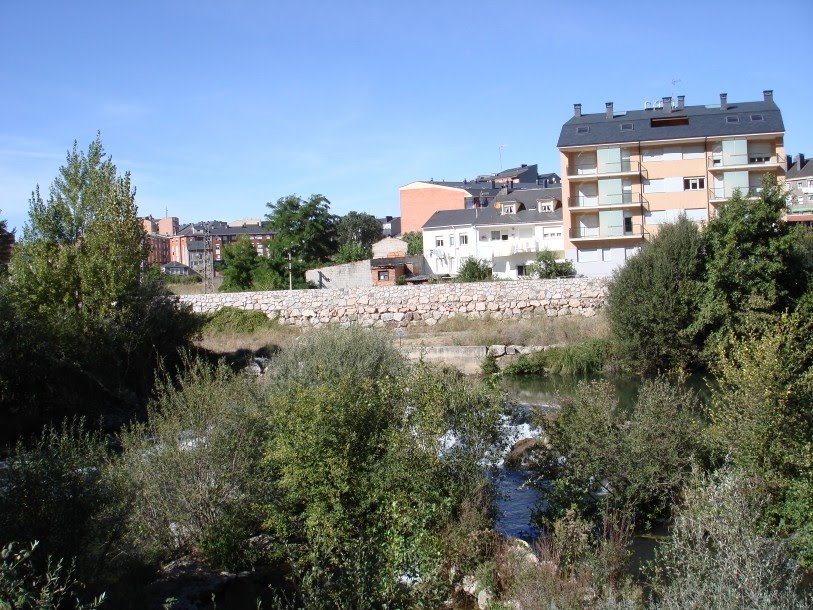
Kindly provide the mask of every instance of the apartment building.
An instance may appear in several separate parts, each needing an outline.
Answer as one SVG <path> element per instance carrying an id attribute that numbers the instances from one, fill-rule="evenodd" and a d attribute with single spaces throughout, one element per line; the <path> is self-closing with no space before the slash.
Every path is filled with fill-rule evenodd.
<path id="1" fill-rule="evenodd" d="M 275 233 L 257 224 L 248 224 L 244 223 L 237 226 L 232 226 L 222 221 L 208 221 L 199 223 L 190 223 L 180 228 L 178 234 L 169 238 L 170 260 L 186 265 L 200 274 L 206 267 L 205 255 L 208 251 L 210 259 L 208 263 L 211 269 L 212 263 L 222 262 L 223 248 L 227 245 L 235 243 L 239 238 L 245 235 L 260 256 L 267 255 L 267 243 L 273 239 Z"/>
<path id="2" fill-rule="evenodd" d="M 481 198 L 493 198 L 503 187 L 510 186 L 515 188 L 521 185 L 551 187 L 560 185 L 560 179 L 557 174 L 551 173 L 539 176 L 537 165 L 524 164 L 519 167 L 508 169 L 497 173 L 479 175 L 475 179 L 456 182 L 430 180 L 413 182 L 404 186 L 399 189 L 401 220 L 400 230 L 403 234 L 414 231 L 419 231 L 424 224 L 437 210 L 458 210 L 477 205 Z"/>
<path id="3" fill-rule="evenodd" d="M 802 154 L 798 154 L 794 158 L 792 163 L 789 162 L 785 178 L 785 185 L 788 191 L 789 211 L 787 218 L 788 222 L 802 222 L 806 224 L 813 224 L 813 163 Z"/>
<path id="4" fill-rule="evenodd" d="M 738 189 L 746 196 L 757 196 L 763 175 L 770 173 L 783 177 L 786 166 L 783 137 L 784 127 L 780 111 L 773 99 L 773 91 L 765 90 L 761 102 L 729 102 L 726 94 L 721 94 L 719 104 L 686 106 L 684 95 L 645 103 L 642 109 L 618 112 L 609 101 L 603 113 L 583 114 L 581 104 L 574 104 L 574 116 L 563 125 L 558 143 L 561 161 L 564 241 L 565 258 L 573 261 L 578 273 L 585 275 L 608 275 L 639 249 L 641 244 L 657 232 L 659 225 L 675 220 L 681 213 L 698 222 L 704 222 Z"/>
<path id="5" fill-rule="evenodd" d="M 538 253 L 546 249 L 556 252 L 562 258 L 564 247 L 561 198 L 561 188 L 534 188 L 512 189 L 506 186 L 493 197 L 462 210 L 443 210 L 435 212 L 423 226 L 424 257 L 435 275 L 456 275 L 464 261 L 468 258 L 486 261 L 491 265 L 494 278 L 515 279 L 525 275 L 527 266 L 535 260 Z"/>

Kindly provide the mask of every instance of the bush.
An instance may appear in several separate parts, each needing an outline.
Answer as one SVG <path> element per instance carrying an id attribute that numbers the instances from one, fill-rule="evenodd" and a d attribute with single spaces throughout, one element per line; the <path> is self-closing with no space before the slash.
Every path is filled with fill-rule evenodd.
<path id="1" fill-rule="evenodd" d="M 609 318 L 618 357 L 629 370 L 642 374 L 689 369 L 697 364 L 701 347 L 693 328 L 698 316 L 702 291 L 703 271 L 703 238 L 697 226 L 682 216 L 675 224 L 662 225 L 655 238 L 643 246 L 639 252 L 614 274 L 609 286 Z"/>
<path id="2" fill-rule="evenodd" d="M 513 362 L 506 366 L 503 372 L 507 375 L 545 375 L 552 374 L 582 376 L 597 375 L 601 373 L 609 359 L 610 344 L 604 340 L 589 340 L 569 346 L 558 346 L 521 355 Z"/>
<path id="3" fill-rule="evenodd" d="M 490 263 L 470 257 L 464 260 L 461 265 L 454 279 L 459 282 L 469 282 L 490 280 L 492 276 L 492 271 Z"/>
<path id="4" fill-rule="evenodd" d="M 258 501 L 267 498 L 268 481 L 261 466 L 261 449 L 266 432 L 261 410 L 263 401 L 261 387 L 244 378 L 234 376 L 223 363 L 214 368 L 197 361 L 187 363 L 188 368 L 175 387 L 170 381 L 162 381 L 150 406 L 148 422 L 130 425 L 121 435 L 124 454 L 117 467 L 117 474 L 130 502 L 128 524 L 131 553 L 150 563 L 177 557 L 192 551 L 200 551 L 215 568 L 244 569 L 247 562 L 248 537 L 259 530 L 259 517 L 253 512 Z"/>
<path id="5" fill-rule="evenodd" d="M 572 261 L 567 260 L 563 261 L 557 261 L 554 253 L 549 250 L 543 250 L 537 254 L 536 261 L 527 266 L 527 271 L 529 276 L 541 279 L 551 279 L 576 276 L 576 272 Z"/>
<path id="6" fill-rule="evenodd" d="M 248 310 L 231 307 L 224 307 L 213 313 L 204 316 L 204 323 L 202 327 L 202 333 L 233 333 L 248 334 L 275 327 L 277 321 L 268 317 L 264 312 L 257 310 Z"/>
<path id="7" fill-rule="evenodd" d="M 496 357 L 489 351 L 486 355 L 481 365 L 481 370 L 483 374 L 488 376 L 497 374 L 501 371 L 497 364 Z"/>

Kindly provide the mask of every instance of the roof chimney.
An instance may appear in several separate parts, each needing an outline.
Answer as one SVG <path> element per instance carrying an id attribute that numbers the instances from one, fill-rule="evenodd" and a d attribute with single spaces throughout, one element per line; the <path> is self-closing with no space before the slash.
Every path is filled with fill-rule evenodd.
<path id="1" fill-rule="evenodd" d="M 579 103 L 575 103 L 574 106 L 574 117 L 581 117 L 582 115 L 582 105 Z"/>
<path id="2" fill-rule="evenodd" d="M 763 91 L 764 101 L 767 102 L 772 102 L 773 100 L 773 90 L 765 90 Z"/>
<path id="3" fill-rule="evenodd" d="M 799 166 L 800 170 L 804 164 L 805 160 L 805 159 L 804 155 L 800 153 L 796 155 L 795 160 L 795 164 Z"/>
<path id="4" fill-rule="evenodd" d="M 605 116 L 605 117 L 609 119 L 613 118 L 614 115 L 613 110 L 613 102 L 606 102 L 605 107 L 606 107 Z"/>
<path id="5" fill-rule="evenodd" d="M 727 93 L 721 93 L 720 96 L 720 106 L 722 110 L 727 110 Z"/>
<path id="6" fill-rule="evenodd" d="M 684 95 L 681 95 L 677 96 L 677 109 L 679 110 L 683 110 L 684 108 L 685 97 Z"/>
<path id="7" fill-rule="evenodd" d="M 663 111 L 666 113 L 671 113 L 672 109 L 672 98 L 665 95 L 662 99 L 663 107 Z"/>

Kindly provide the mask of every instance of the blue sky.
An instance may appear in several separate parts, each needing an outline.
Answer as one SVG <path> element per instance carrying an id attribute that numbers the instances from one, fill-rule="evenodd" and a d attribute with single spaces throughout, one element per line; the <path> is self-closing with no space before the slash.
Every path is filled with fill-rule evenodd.
<path id="1" fill-rule="evenodd" d="M 618 109 L 634 109 L 665 95 L 686 94 L 686 104 L 714 104 L 725 91 L 731 102 L 760 100 L 764 89 L 773 89 L 785 121 L 787 152 L 813 154 L 813 124 L 803 112 L 813 99 L 807 59 L 813 2 L 784 4 L 749 1 L 660 2 L 526 1 L 293 2 L 205 1 L 76 2 L 0 0 L 0 210 L 11 226 L 21 227 L 27 217 L 28 199 L 36 183 L 46 192 L 74 139 L 85 148 L 98 131 L 120 171 L 131 170 L 141 214 L 180 216 L 181 221 L 262 217 L 267 202 L 289 194 L 325 194 L 337 215 L 353 210 L 398 215 L 398 186 L 420 179 L 459 179 L 500 170 L 499 145 L 504 168 L 538 162 L 541 171 L 560 171 L 556 143 L 561 124 L 571 116 L 573 102 L 582 102 L 585 112 L 601 112 L 608 100 Z"/>

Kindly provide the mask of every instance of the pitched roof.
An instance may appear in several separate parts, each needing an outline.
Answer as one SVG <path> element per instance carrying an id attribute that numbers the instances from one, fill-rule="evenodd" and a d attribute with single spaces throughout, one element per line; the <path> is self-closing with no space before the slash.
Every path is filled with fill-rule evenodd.
<path id="1" fill-rule="evenodd" d="M 505 189 L 495 198 L 495 202 L 504 202 L 515 201 L 525 206 L 513 214 L 503 214 L 501 210 L 492 206 L 474 209 L 443 210 L 435 212 L 423 226 L 424 229 L 452 226 L 533 224 L 545 222 L 561 222 L 563 215 L 561 206 L 557 207 L 551 212 L 539 212 L 536 203 L 540 200 L 544 201 L 553 199 L 561 200 L 561 188 L 517 189 L 509 193 Z"/>
<path id="2" fill-rule="evenodd" d="M 718 105 L 686 106 L 682 109 L 674 109 L 670 112 L 659 109 L 638 110 L 616 113 L 608 119 L 605 113 L 587 114 L 572 117 L 563 125 L 557 145 L 561 147 L 675 139 L 714 136 L 732 136 L 762 133 L 784 132 L 784 126 L 780 110 L 772 99 L 756 102 L 728 103 L 725 111 Z M 657 125 L 659 119 L 677 119 L 684 118 L 688 124 Z M 728 117 L 736 117 L 736 122 L 729 122 Z"/>
<path id="3" fill-rule="evenodd" d="M 795 162 L 786 172 L 786 181 L 789 180 L 804 178 L 813 177 L 813 160 L 807 159 L 802 160 L 800 159 Z"/>

